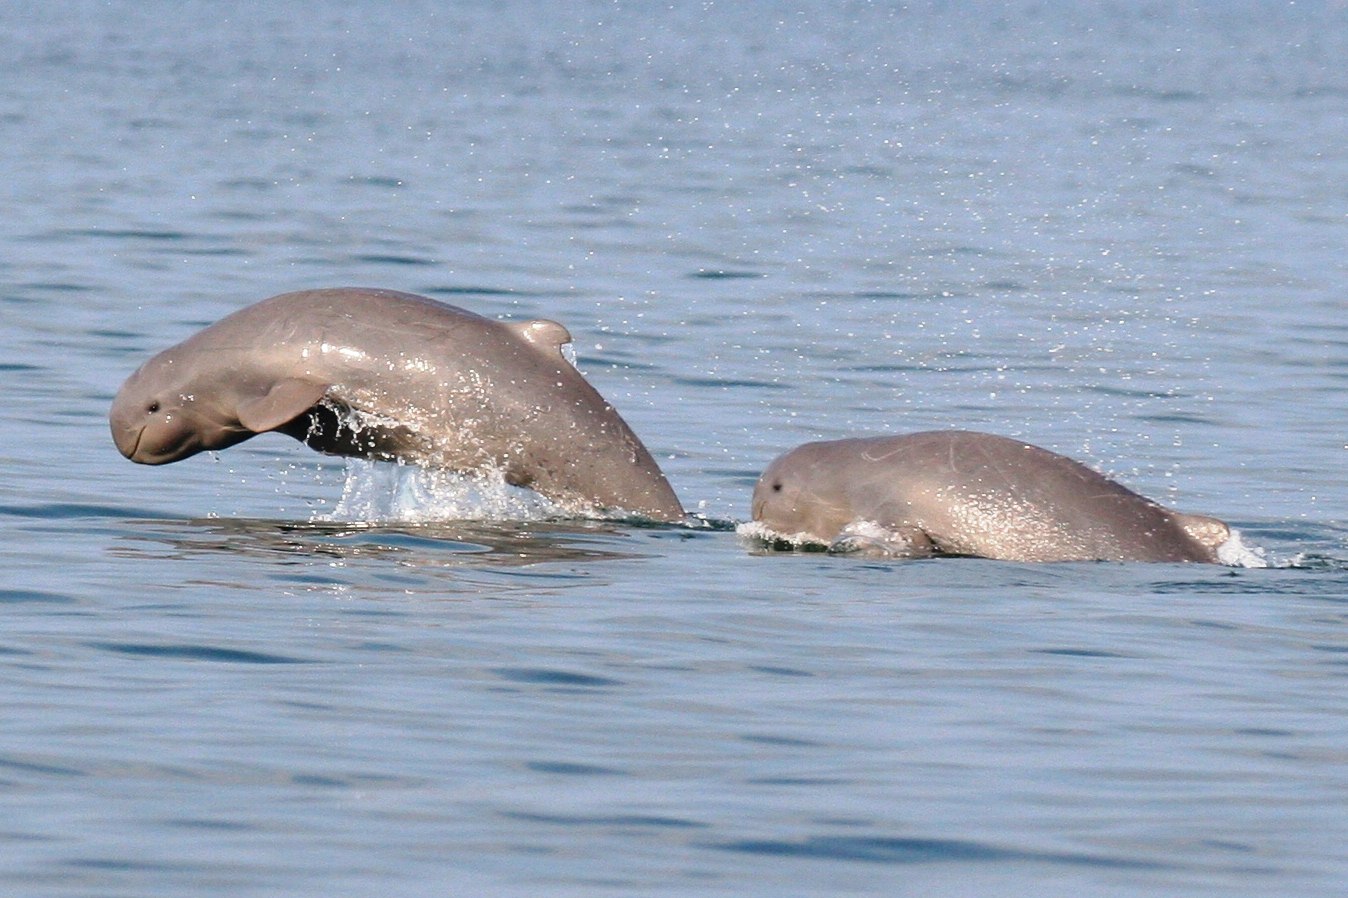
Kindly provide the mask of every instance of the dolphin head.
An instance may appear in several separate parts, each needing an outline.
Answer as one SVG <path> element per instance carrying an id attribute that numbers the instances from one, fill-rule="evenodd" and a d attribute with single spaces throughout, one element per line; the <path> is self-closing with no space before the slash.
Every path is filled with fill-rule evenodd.
<path id="1" fill-rule="evenodd" d="M 113 440 L 122 454 L 134 462 L 154 465 L 174 462 L 206 450 L 223 449 L 254 435 L 222 407 L 217 394 L 200 382 L 195 366 L 170 349 L 151 359 L 129 377 L 119 390 L 109 413 L 109 422 Z"/>
<path id="2" fill-rule="evenodd" d="M 837 488 L 825 444 L 815 443 L 803 445 L 775 459 L 764 471 L 755 487 L 752 499 L 752 518 L 783 537 L 805 536 L 817 541 L 831 542 L 839 532 L 854 516 L 846 496 Z"/>

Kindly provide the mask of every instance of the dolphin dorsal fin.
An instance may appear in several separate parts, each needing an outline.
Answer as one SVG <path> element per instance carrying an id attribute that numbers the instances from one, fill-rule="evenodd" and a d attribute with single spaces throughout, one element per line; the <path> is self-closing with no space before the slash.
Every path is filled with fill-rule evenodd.
<path id="1" fill-rule="evenodd" d="M 327 391 L 329 385 L 299 378 L 288 378 L 275 382 L 265 394 L 242 401 L 237 406 L 237 413 L 240 423 L 249 430 L 258 433 L 275 430 L 297 417 L 318 403 Z"/>
<path id="2" fill-rule="evenodd" d="M 560 323 L 545 319 L 538 319 L 522 322 L 511 322 L 506 325 L 527 342 L 541 347 L 555 349 L 559 351 L 562 346 L 572 342 L 572 337 L 567 329 Z"/>
<path id="3" fill-rule="evenodd" d="M 1176 518 L 1182 529 L 1193 539 L 1203 545 L 1214 549 L 1227 541 L 1231 534 L 1228 525 L 1217 519 L 1201 515 L 1189 514 L 1178 514 Z"/>

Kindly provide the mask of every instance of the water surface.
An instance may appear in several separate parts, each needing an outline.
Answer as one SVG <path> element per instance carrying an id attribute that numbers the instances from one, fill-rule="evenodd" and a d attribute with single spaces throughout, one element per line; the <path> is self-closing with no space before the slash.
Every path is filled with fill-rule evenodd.
<path id="1" fill-rule="evenodd" d="M 0 884 L 21 895 L 968 895 L 1338 895 L 1348 874 L 1346 390 L 1348 23 L 1339 4 L 1192 4 L 1182 9 L 1027 4 L 904 8 L 881 4 L 697 4 L 660 9 L 605 3 L 217 5 L 83 1 L 0 12 L 0 115 L 7 172 L 1 283 L 1 496 Z M 419 500 L 402 475 L 322 458 L 277 435 L 157 470 L 126 464 L 107 438 L 105 411 L 121 379 L 147 356 L 243 305 L 289 289 L 347 284 L 415 291 L 495 317 L 555 317 L 574 333 L 580 367 L 657 455 L 686 506 L 713 523 L 689 529 L 515 515 L 470 521 Z M 737 534 L 757 474 L 775 454 L 805 440 L 943 427 L 993 430 L 1079 457 L 1160 501 L 1231 520 L 1272 567 L 893 561 L 765 552 Z"/>

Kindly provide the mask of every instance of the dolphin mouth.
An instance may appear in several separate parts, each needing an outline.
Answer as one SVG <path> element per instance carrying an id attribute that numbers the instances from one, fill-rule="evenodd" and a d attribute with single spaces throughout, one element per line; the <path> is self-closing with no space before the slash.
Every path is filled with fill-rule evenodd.
<path id="1" fill-rule="evenodd" d="M 146 465 L 162 465 L 183 457 L 180 451 L 182 441 L 178 440 L 166 445 L 154 446 L 152 440 L 147 446 L 146 433 L 147 428 L 143 427 L 137 430 L 124 432 L 125 446 L 120 440 L 118 446 L 124 456 L 134 463 Z"/>
<path id="2" fill-rule="evenodd" d="M 139 450 L 141 441 L 144 435 L 144 427 L 133 429 L 127 428 L 121 429 L 114 434 L 114 441 L 121 454 L 126 458 L 133 461 L 139 461 L 136 456 Z"/>

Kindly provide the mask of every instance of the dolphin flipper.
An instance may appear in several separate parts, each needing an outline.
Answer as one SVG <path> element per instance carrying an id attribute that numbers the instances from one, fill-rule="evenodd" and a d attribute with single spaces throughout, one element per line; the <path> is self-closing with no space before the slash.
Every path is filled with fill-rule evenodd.
<path id="1" fill-rule="evenodd" d="M 857 554 L 874 557 L 905 558 L 927 558 L 936 553 L 936 547 L 926 532 L 916 527 L 909 526 L 885 527 L 869 521 L 854 521 L 844 527 L 828 548 L 829 554 Z"/>
<path id="2" fill-rule="evenodd" d="M 237 409 L 238 417 L 241 424 L 256 434 L 276 430 L 310 409 L 320 401 L 328 389 L 329 385 L 299 378 L 288 378 L 277 381 L 266 394 L 240 402 Z"/>

